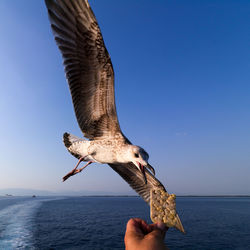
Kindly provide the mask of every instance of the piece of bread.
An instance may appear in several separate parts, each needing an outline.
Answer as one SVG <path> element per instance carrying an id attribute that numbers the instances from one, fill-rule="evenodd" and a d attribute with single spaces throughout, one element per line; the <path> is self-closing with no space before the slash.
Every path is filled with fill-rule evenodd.
<path id="1" fill-rule="evenodd" d="M 185 233 L 185 231 L 180 220 L 178 215 L 176 212 L 176 201 L 175 203 L 176 196 L 173 194 L 169 195 L 168 193 L 161 189 L 151 189 L 150 196 L 150 215 L 151 219 L 154 223 L 159 222 L 163 222 L 168 227 L 174 227 L 181 231 L 181 232 Z"/>

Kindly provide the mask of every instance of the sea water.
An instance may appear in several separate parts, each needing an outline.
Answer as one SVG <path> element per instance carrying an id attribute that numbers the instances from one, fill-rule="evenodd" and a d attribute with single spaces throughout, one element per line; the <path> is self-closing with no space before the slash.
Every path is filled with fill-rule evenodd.
<path id="1" fill-rule="evenodd" d="M 88 249 L 92 250 L 99 249 L 124 249 L 124 235 L 127 221 L 131 218 L 138 217 L 143 219 L 150 223 L 149 208 L 147 204 L 139 197 L 38 197 L 34 198 L 28 197 L 0 197 L 0 250 L 17 249 Z M 177 197 L 177 209 L 184 227 L 187 233 L 184 235 L 175 229 L 172 228 L 168 230 L 165 241 L 170 249 L 234 249 L 245 250 L 250 249 L 250 198 L 246 197 Z"/>

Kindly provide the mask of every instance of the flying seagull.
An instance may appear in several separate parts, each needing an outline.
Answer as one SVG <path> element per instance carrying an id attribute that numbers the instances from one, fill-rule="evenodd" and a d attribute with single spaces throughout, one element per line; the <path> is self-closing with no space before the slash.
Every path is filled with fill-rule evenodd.
<path id="1" fill-rule="evenodd" d="M 114 73 L 110 57 L 103 40 L 102 35 L 94 14 L 87 0 L 45 0 L 52 29 L 56 42 L 62 54 L 66 76 L 70 90 L 74 107 L 76 117 L 80 128 L 85 138 L 90 140 L 82 139 L 68 133 L 63 134 L 64 143 L 70 153 L 78 158 L 78 162 L 74 169 L 63 177 L 63 181 L 80 172 L 87 166 L 94 162 L 102 164 L 107 164 L 115 171 L 149 204 L 150 198 L 150 190 L 153 188 L 160 188 L 165 191 L 164 186 L 155 177 L 155 169 L 148 163 L 149 155 L 143 148 L 133 145 L 125 136 L 121 131 L 117 116 L 115 103 L 114 90 Z M 77 168 L 82 160 L 88 163 L 81 168 Z"/>

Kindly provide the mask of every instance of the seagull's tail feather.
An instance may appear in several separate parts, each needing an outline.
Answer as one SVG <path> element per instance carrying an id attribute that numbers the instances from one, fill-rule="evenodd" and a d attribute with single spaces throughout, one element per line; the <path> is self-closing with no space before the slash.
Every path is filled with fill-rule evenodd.
<path id="1" fill-rule="evenodd" d="M 70 138 L 70 134 L 66 132 L 66 133 L 63 134 L 63 140 L 64 144 L 68 149 L 72 144 Z"/>
<path id="2" fill-rule="evenodd" d="M 64 133 L 63 137 L 63 141 L 65 146 L 72 155 L 79 159 L 81 156 L 82 158 L 81 151 L 82 147 L 81 145 L 86 142 L 88 142 L 88 141 L 73 135 L 68 133 Z M 85 149 L 85 147 L 82 148 Z"/>
<path id="3" fill-rule="evenodd" d="M 66 132 L 65 134 L 64 132 L 63 139 L 64 145 L 68 148 L 72 146 L 73 143 L 80 141 L 84 140 L 80 138 L 77 138 L 79 137 L 73 135 Z"/>

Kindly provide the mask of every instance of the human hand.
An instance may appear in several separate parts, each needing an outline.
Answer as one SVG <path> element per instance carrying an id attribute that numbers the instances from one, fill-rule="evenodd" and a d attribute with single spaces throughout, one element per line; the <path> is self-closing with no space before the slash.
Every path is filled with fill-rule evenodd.
<path id="1" fill-rule="evenodd" d="M 135 218 L 128 221 L 124 240 L 125 242 L 125 246 L 126 250 L 166 250 L 167 248 L 165 244 L 164 245 L 164 240 L 165 234 L 168 228 L 162 223 L 157 223 L 148 225 L 144 220 L 137 218 Z"/>

